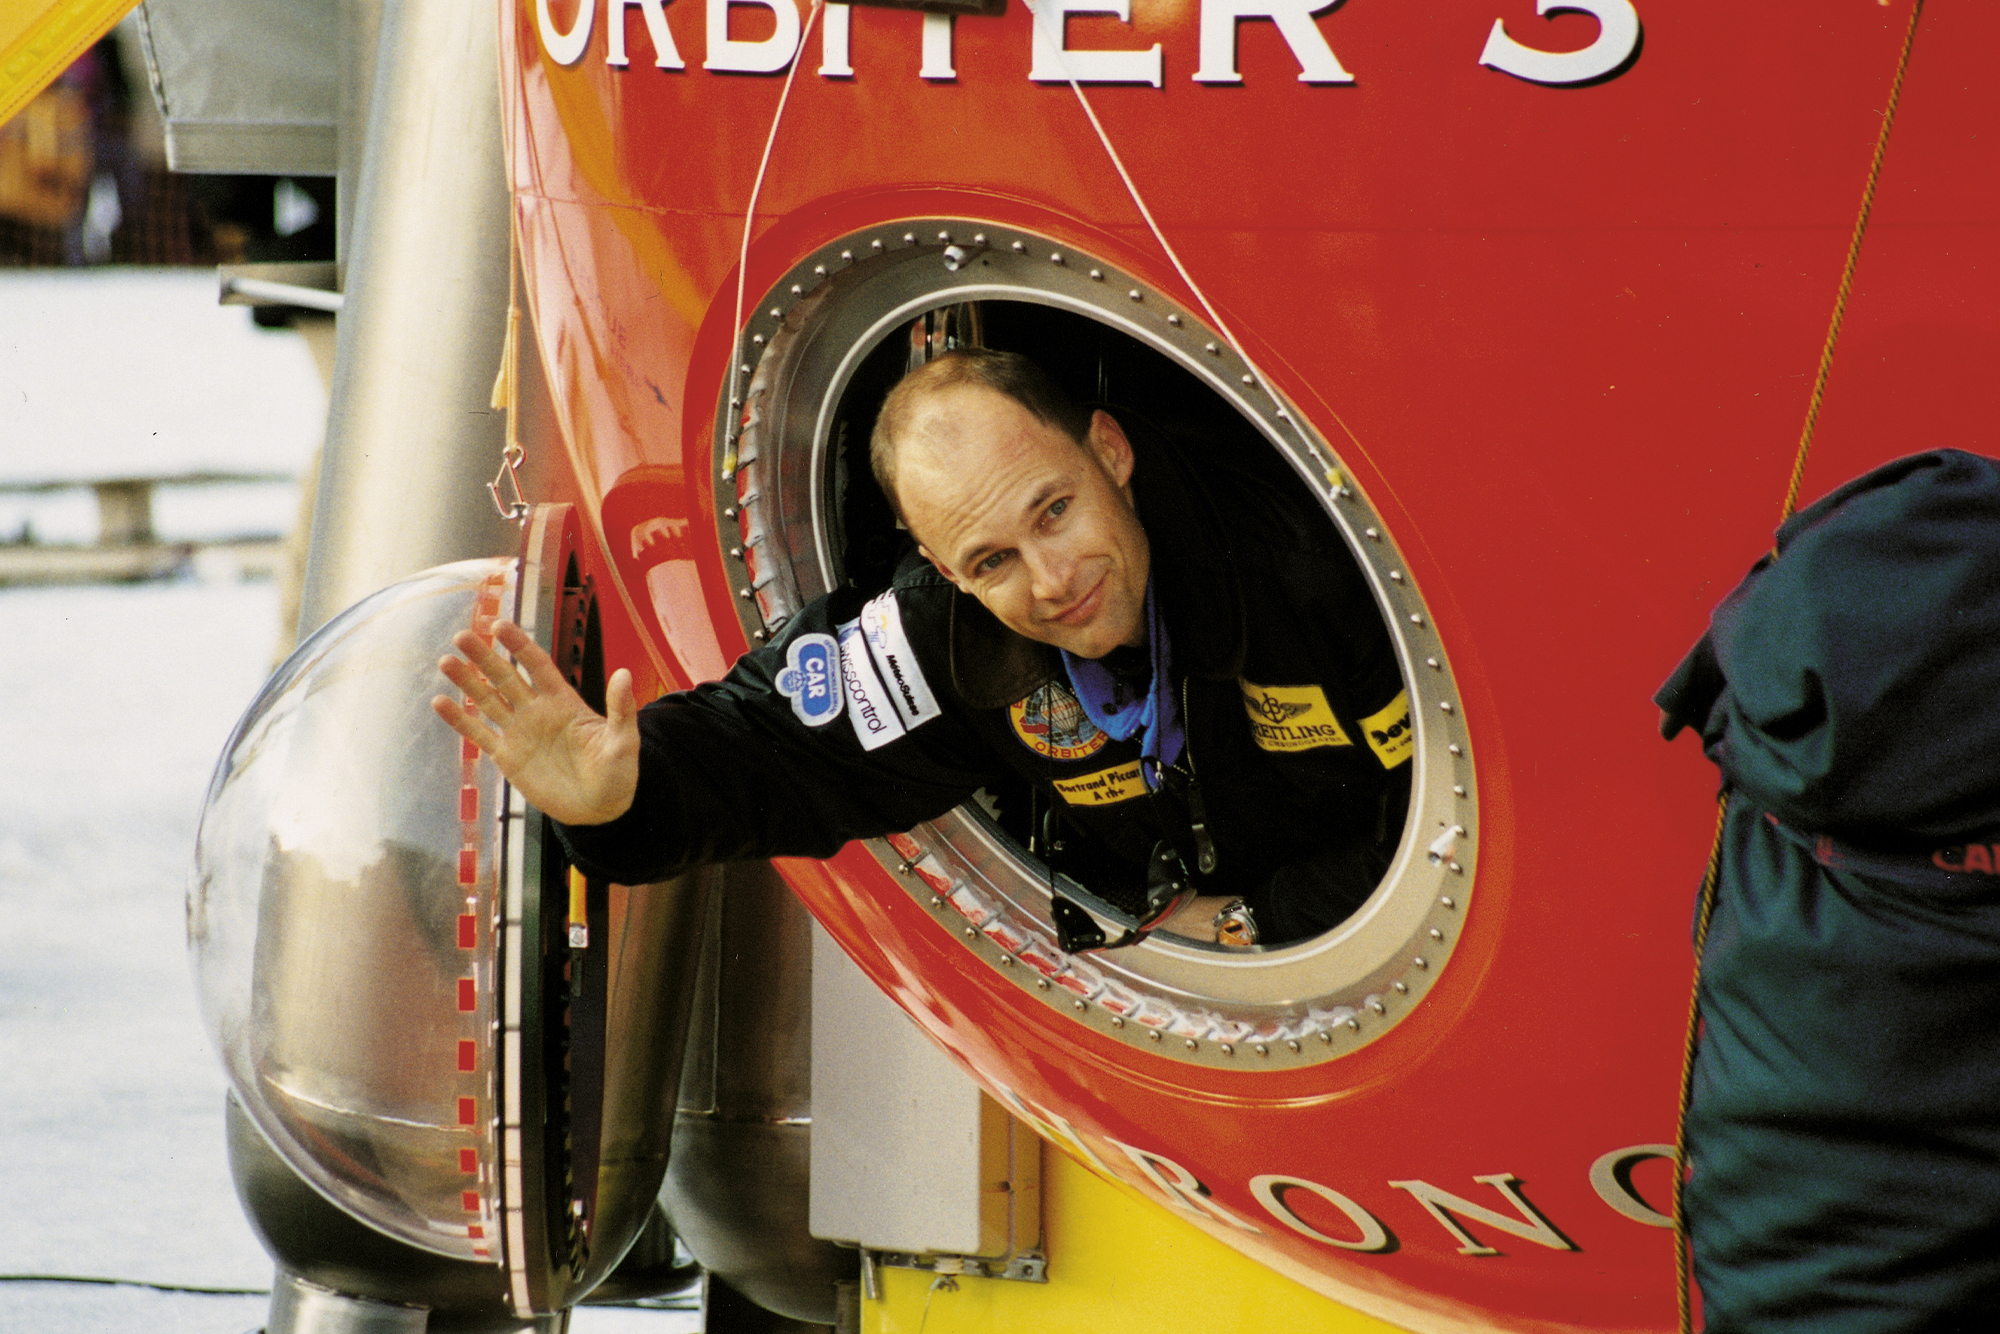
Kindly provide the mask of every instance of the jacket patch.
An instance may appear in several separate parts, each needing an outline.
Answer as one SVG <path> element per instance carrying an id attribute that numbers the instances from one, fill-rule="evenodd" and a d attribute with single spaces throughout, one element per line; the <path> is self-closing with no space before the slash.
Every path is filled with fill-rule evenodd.
<path id="1" fill-rule="evenodd" d="M 1053 779 L 1052 784 L 1068 804 L 1080 806 L 1098 806 L 1116 803 L 1145 795 L 1147 791 L 1139 760 L 1129 764 L 1102 770 L 1075 779 Z"/>
<path id="2" fill-rule="evenodd" d="M 1393 769 L 1410 759 L 1414 752 L 1414 731 L 1406 689 L 1400 693 L 1379 712 L 1361 720 L 1360 724 L 1369 745 L 1385 769 Z"/>
<path id="3" fill-rule="evenodd" d="M 902 621 L 894 590 L 882 593 L 864 605 L 859 618 L 859 627 L 864 634 L 879 677 L 888 688 L 893 707 L 905 728 L 913 728 L 943 713 L 922 672 Z"/>
<path id="4" fill-rule="evenodd" d="M 875 669 L 862 631 L 857 622 L 848 622 L 839 627 L 839 657 L 842 681 L 851 723 L 864 751 L 871 751 L 902 736 L 906 729 Z"/>
<path id="5" fill-rule="evenodd" d="M 1110 738 L 1090 720 L 1079 699 L 1066 683 L 1052 681 L 1039 687 L 1008 709 L 1010 725 L 1016 736 L 1034 753 L 1060 761 L 1074 761 L 1093 755 L 1107 744 Z"/>
<path id="6" fill-rule="evenodd" d="M 829 723 L 841 713 L 843 702 L 838 676 L 839 647 L 833 636 L 822 633 L 807 633 L 795 638 L 788 647 L 787 666 L 777 674 L 777 690 L 789 700 L 794 713 L 806 726 L 817 727 Z"/>
<path id="7" fill-rule="evenodd" d="M 1238 678 L 1255 743 L 1264 750 L 1277 753 L 1297 752 L 1314 748 L 1352 745 L 1319 685 L 1263 686 Z"/>

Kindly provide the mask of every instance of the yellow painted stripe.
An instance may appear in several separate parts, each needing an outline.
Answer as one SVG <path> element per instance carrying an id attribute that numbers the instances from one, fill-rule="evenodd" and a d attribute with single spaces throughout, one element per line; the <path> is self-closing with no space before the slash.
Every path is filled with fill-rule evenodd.
<path id="1" fill-rule="evenodd" d="M 997 1331 L 1087 1331 L 1091 1334 L 1271 1334 L 1275 1331 L 1310 1331 L 1314 1334 L 1405 1334 L 1397 1327 L 1345 1307 L 1257 1264 L 1135 1193 L 1098 1177 L 1065 1153 L 1043 1145 L 1043 1187 L 1049 1260 L 1047 1284 L 959 1277 L 956 1290 L 932 1289 L 933 1274 L 905 1269 L 882 1269 L 882 1300 L 862 1302 L 862 1334 L 993 1334 Z"/>
<path id="2" fill-rule="evenodd" d="M 0 4 L 0 124 L 4 124 L 133 8 L 137 0 L 7 0 Z"/>

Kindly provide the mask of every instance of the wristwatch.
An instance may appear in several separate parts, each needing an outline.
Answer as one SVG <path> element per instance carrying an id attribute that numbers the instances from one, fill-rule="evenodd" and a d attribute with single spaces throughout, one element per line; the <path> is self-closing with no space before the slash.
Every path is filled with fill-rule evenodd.
<path id="1" fill-rule="evenodd" d="M 1218 943 L 1236 947 L 1255 946 L 1258 942 L 1259 934 L 1252 910 L 1244 899 L 1237 898 L 1225 905 L 1212 920 L 1217 932 Z"/>

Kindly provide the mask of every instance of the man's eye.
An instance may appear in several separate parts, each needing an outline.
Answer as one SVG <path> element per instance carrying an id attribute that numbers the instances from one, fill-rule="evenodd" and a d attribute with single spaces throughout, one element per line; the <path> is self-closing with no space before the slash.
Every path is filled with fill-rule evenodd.
<path id="1" fill-rule="evenodd" d="M 975 566 L 974 572 L 978 574 L 991 573 L 1004 563 L 1007 552 L 997 552 L 987 557 Z"/>
<path id="2" fill-rule="evenodd" d="M 1049 517 L 1059 517 L 1065 513 L 1070 503 L 1068 497 L 1056 501 L 1049 506 L 1048 513 Z"/>

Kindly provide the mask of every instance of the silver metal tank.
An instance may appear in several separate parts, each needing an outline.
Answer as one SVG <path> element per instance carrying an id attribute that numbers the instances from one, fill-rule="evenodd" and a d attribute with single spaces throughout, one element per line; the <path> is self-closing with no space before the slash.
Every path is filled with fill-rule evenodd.
<path id="1" fill-rule="evenodd" d="M 715 879 L 663 1201 L 678 1234 L 701 1265 L 762 1309 L 808 1325 L 834 1324 L 838 1284 L 856 1278 L 858 1253 L 812 1237 L 808 1229 L 812 1119 L 812 921 L 768 862 L 742 862 L 714 869 Z"/>

